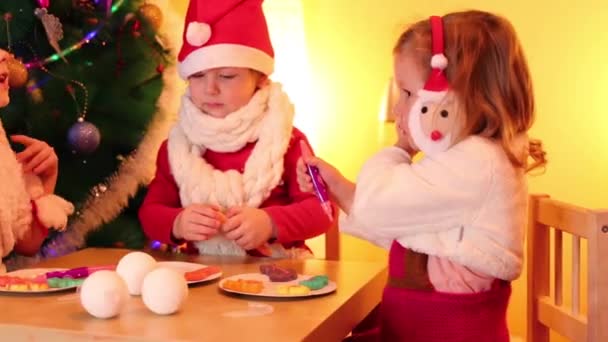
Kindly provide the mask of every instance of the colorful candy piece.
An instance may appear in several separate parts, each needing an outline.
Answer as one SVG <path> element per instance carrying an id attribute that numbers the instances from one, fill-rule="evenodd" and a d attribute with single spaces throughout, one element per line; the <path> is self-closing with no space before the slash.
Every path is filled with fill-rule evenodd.
<path id="1" fill-rule="evenodd" d="M 306 295 L 310 294 L 311 290 L 307 286 L 299 285 L 280 285 L 278 286 L 277 287 L 277 293 L 283 295 Z"/>
<path id="2" fill-rule="evenodd" d="M 240 279 L 234 280 L 229 279 L 224 281 L 223 286 L 225 289 L 240 292 L 256 294 L 261 292 L 264 288 L 262 281 L 244 279 Z"/>
<path id="3" fill-rule="evenodd" d="M 46 278 L 69 278 L 76 279 L 85 278 L 97 271 L 104 270 L 114 270 L 116 266 L 112 265 L 107 266 L 87 267 L 82 267 L 74 268 L 64 271 L 54 271 L 45 273 Z"/>
<path id="4" fill-rule="evenodd" d="M 41 291 L 48 290 L 49 286 L 46 279 L 41 279 L 38 277 L 28 278 L 24 278 L 16 276 L 0 276 L 0 289 L 11 291 L 25 292 L 30 291 Z"/>
<path id="5" fill-rule="evenodd" d="M 13 283 L 15 284 L 11 284 L 8 286 L 8 290 L 13 291 L 28 291 L 29 289 L 28 285 L 25 283 L 17 284 L 19 283 Z"/>
<path id="6" fill-rule="evenodd" d="M 0 288 L 5 289 L 10 283 L 11 276 L 1 276 L 0 274 Z"/>
<path id="7" fill-rule="evenodd" d="M 33 283 L 29 285 L 29 289 L 32 291 L 41 291 L 48 290 L 49 288 L 48 284 L 46 283 Z"/>
<path id="8" fill-rule="evenodd" d="M 30 279 L 12 276 L 2 276 L 0 283 L 2 289 L 12 291 L 28 291 L 31 284 L 36 283 Z"/>
<path id="9" fill-rule="evenodd" d="M 264 244 L 256 248 L 259 253 L 261 253 L 261 254 L 269 257 L 272 256 L 272 249 L 271 249 L 269 244 L 267 243 Z"/>
<path id="10" fill-rule="evenodd" d="M 263 264 L 259 266 L 260 273 L 267 275 L 270 271 L 276 267 L 275 264 Z"/>
<path id="11" fill-rule="evenodd" d="M 85 279 L 80 279 L 60 278 L 51 278 L 47 279 L 48 286 L 52 288 L 62 288 L 78 286 L 82 285 Z"/>
<path id="12" fill-rule="evenodd" d="M 299 282 L 299 284 L 305 286 L 311 290 L 318 290 L 328 285 L 329 280 L 327 276 L 325 275 L 318 275 L 305 280 L 303 280 Z"/>
<path id="13" fill-rule="evenodd" d="M 184 273 L 184 278 L 185 276 L 186 281 L 190 282 L 195 281 L 201 281 L 214 274 L 221 272 L 220 268 L 216 266 L 208 266 L 193 271 L 187 272 Z"/>
<path id="14" fill-rule="evenodd" d="M 270 281 L 275 282 L 286 282 L 296 280 L 298 276 L 296 271 L 292 269 L 285 268 L 278 266 L 275 264 L 264 264 L 260 266 L 260 272 L 268 276 Z"/>

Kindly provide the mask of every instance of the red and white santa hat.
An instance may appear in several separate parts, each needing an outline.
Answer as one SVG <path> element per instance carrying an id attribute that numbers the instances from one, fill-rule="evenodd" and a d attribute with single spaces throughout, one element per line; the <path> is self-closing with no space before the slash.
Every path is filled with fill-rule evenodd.
<path id="1" fill-rule="evenodd" d="M 420 94 L 426 97 L 439 98 L 443 97 L 449 88 L 449 84 L 444 71 L 448 64 L 448 60 L 444 54 L 444 39 L 442 18 L 438 16 L 431 16 L 430 20 L 432 36 L 432 53 L 431 64 L 432 70 Z"/>
<path id="2" fill-rule="evenodd" d="M 212 68 L 225 67 L 241 67 L 254 69 L 268 75 L 274 71 L 274 53 L 262 7 L 263 0 L 190 0 L 186 16 L 183 35 L 183 44 L 178 56 L 178 68 L 180 76 L 185 79 L 195 73 Z"/>

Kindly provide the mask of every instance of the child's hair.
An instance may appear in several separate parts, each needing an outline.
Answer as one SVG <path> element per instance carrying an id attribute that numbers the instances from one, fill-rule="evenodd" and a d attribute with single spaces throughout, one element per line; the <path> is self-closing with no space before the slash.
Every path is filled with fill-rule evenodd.
<path id="1" fill-rule="evenodd" d="M 534 140 L 530 142 L 529 154 L 534 160 L 533 164 L 528 166 L 525 158 L 514 154 L 511 148 L 516 135 L 528 131 L 534 120 L 534 100 L 532 83 L 524 53 L 513 26 L 504 18 L 490 13 L 479 11 L 454 12 L 443 17 L 445 54 L 449 62 L 445 72 L 451 88 L 459 99 L 467 116 L 464 134 L 475 134 L 500 140 L 504 149 L 514 166 L 530 169 L 546 165 L 545 154 L 539 140 Z M 399 38 L 394 48 L 394 53 L 398 54 L 406 50 L 414 53 L 419 64 L 428 75 L 430 67 L 432 40 L 429 20 L 422 20 L 409 27 Z"/>

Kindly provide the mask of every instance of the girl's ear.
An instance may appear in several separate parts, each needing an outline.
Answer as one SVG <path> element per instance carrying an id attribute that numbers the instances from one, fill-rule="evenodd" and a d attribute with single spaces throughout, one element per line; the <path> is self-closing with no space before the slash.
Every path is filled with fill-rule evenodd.
<path id="1" fill-rule="evenodd" d="M 259 73 L 259 76 L 256 85 L 258 89 L 259 89 L 269 84 L 270 82 L 268 76 L 262 73 Z"/>

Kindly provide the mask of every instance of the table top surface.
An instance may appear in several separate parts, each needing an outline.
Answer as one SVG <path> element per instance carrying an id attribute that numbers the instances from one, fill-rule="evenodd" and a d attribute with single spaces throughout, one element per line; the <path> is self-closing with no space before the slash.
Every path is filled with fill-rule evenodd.
<path id="1" fill-rule="evenodd" d="M 8 335 L 36 340 L 79 340 L 78 336 L 102 337 L 106 340 L 211 340 L 249 340 L 297 341 L 306 340 L 339 340 L 344 336 L 379 303 L 386 278 L 386 265 L 378 262 L 332 261 L 314 259 L 296 260 L 274 260 L 262 258 L 242 257 L 190 256 L 152 252 L 153 256 L 160 261 L 184 261 L 220 266 L 224 277 L 245 273 L 259 272 L 259 264 L 269 262 L 292 268 L 303 274 L 325 274 L 337 284 L 337 291 L 324 296 L 301 298 L 266 298 L 229 294 L 218 288 L 218 280 L 191 286 L 185 304 L 176 314 L 165 316 L 156 315 L 145 307 L 140 297 L 132 295 L 120 315 L 111 319 L 98 319 L 91 316 L 81 307 L 78 293 L 74 290 L 60 293 L 34 294 L 0 294 L 0 331 L 4 337 Z M 122 249 L 103 249 L 89 248 L 66 256 L 47 260 L 32 267 L 64 267 L 97 266 L 115 264 L 129 251 Z"/>

